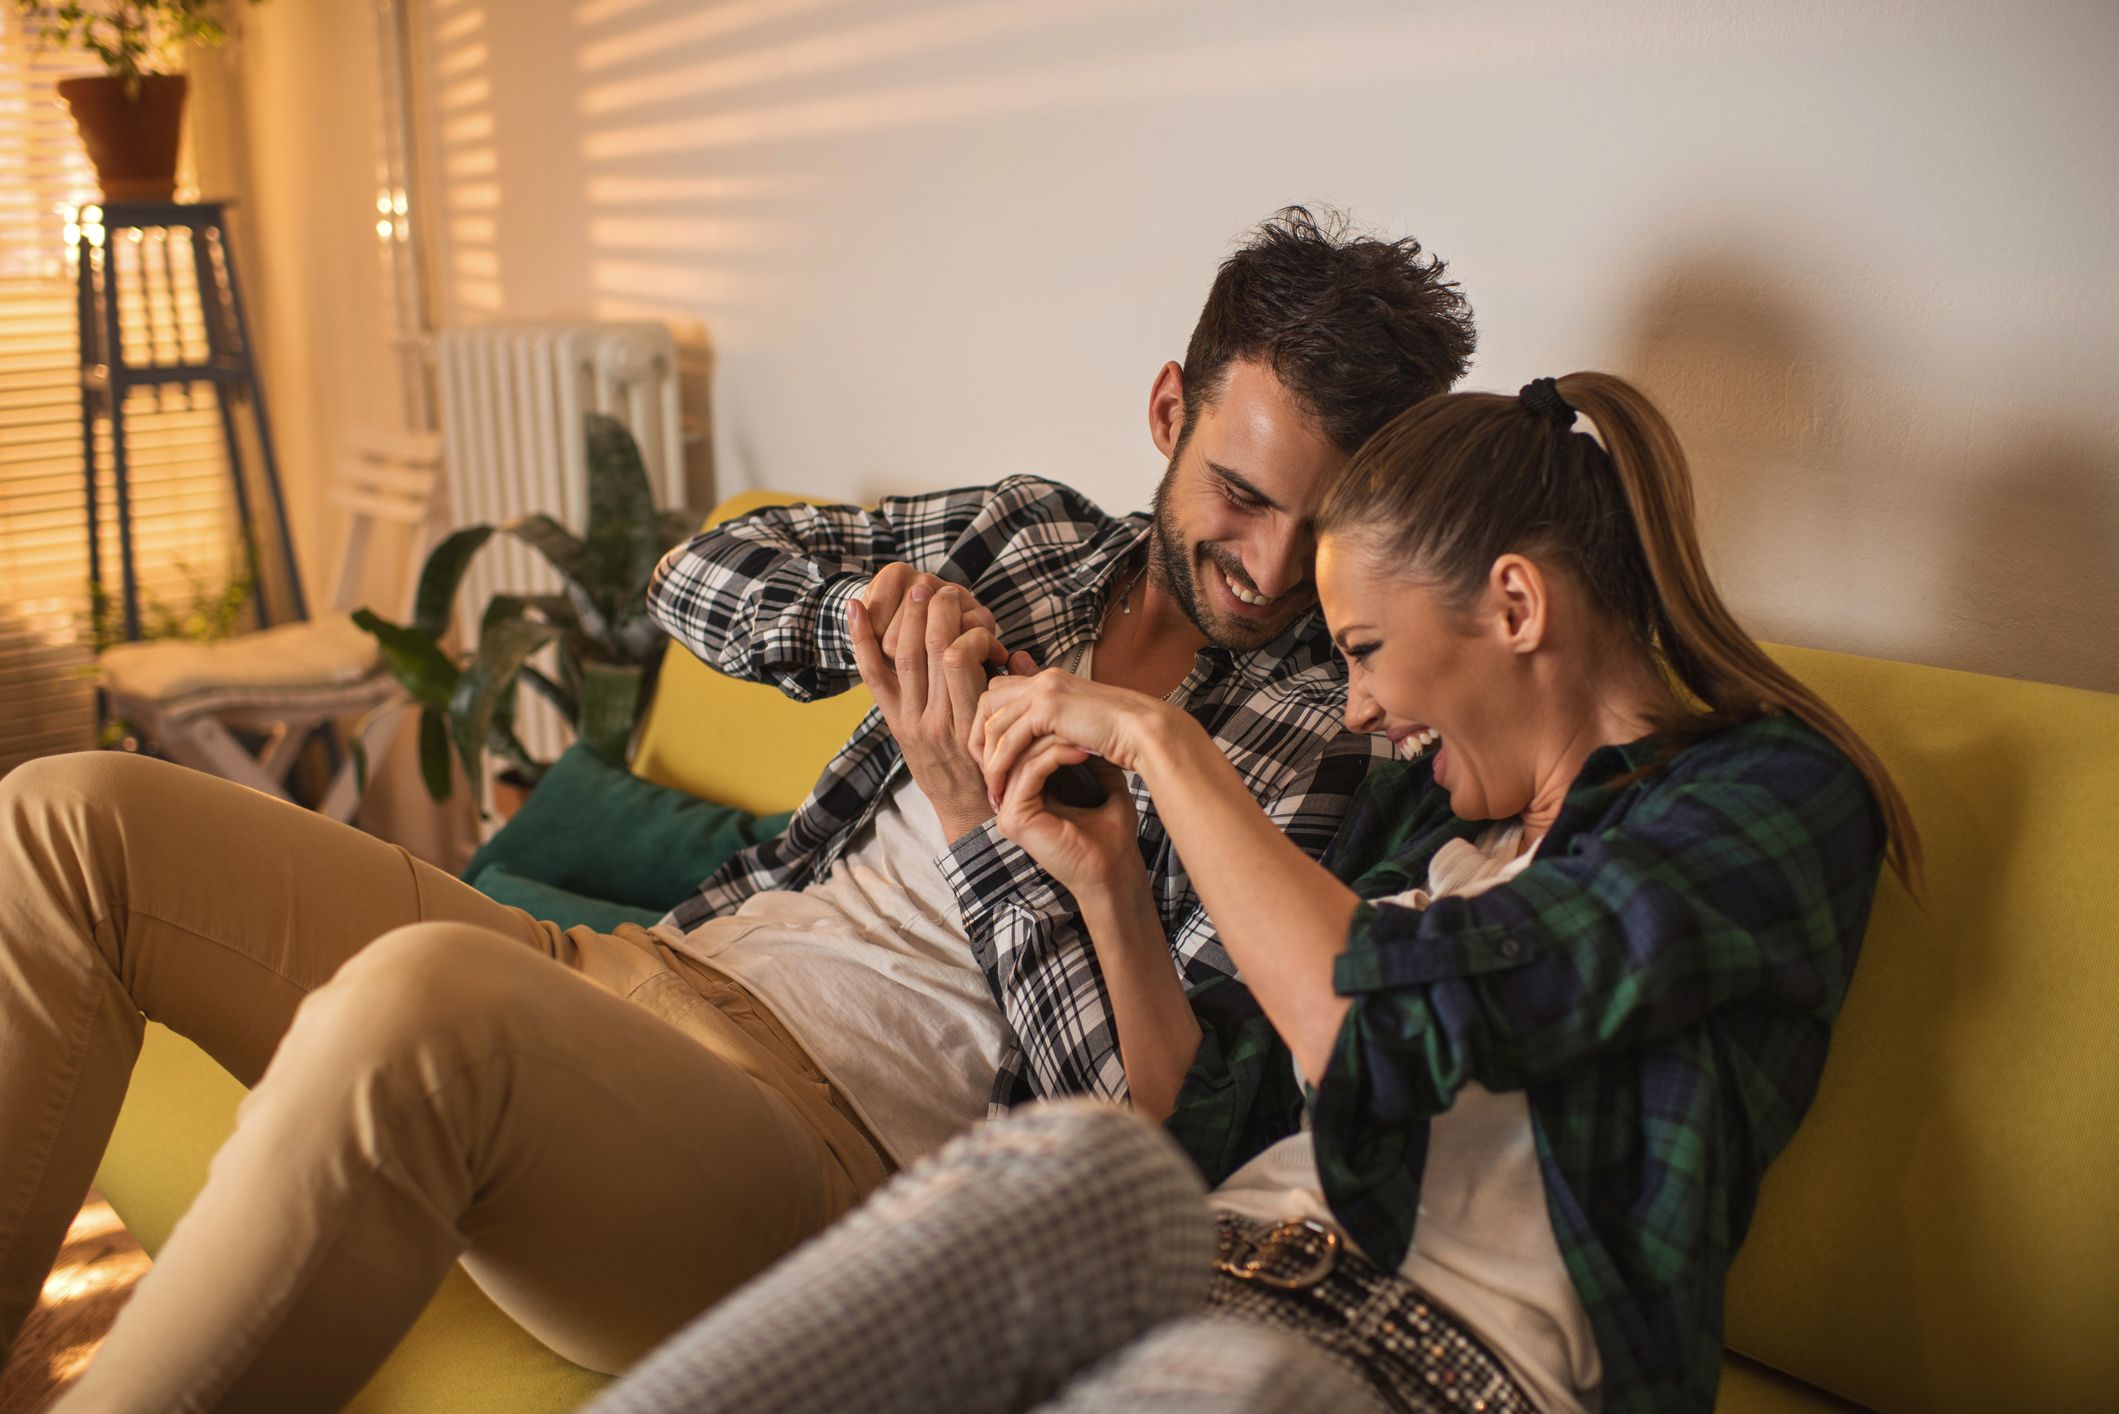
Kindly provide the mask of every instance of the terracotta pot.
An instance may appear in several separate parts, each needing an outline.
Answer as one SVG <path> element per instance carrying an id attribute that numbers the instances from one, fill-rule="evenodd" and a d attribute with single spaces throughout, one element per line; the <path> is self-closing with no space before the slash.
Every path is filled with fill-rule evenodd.
<path id="1" fill-rule="evenodd" d="M 57 91 L 66 102 L 98 176 L 105 202 L 166 201 L 173 199 L 182 115 L 189 80 L 183 75 L 141 75 L 136 97 L 128 97 L 125 78 L 104 75 L 58 80 Z"/>

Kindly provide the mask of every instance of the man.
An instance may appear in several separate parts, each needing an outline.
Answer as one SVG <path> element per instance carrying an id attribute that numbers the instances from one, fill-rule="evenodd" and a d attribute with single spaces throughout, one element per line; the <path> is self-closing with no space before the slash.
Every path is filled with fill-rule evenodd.
<path id="1" fill-rule="evenodd" d="M 883 711 L 855 733 L 781 839 L 741 857 L 658 930 L 566 931 L 501 906 L 382 842 L 224 782 L 152 761 L 95 753 L 31 763 L 0 779 L 0 1350 L 26 1314 L 109 1135 L 146 1016 L 172 1025 L 254 1089 L 209 1179 L 69 1401 L 96 1410 L 325 1406 L 350 1396 L 411 1323 L 455 1259 L 521 1324 L 567 1359 L 613 1373 L 978 1114 L 1012 1021 L 1034 1090 L 1117 1089 L 1110 1028 L 1090 955 L 1055 888 L 993 834 L 962 752 L 985 661 L 1010 650 L 1053 661 L 1093 642 L 1094 675 L 1181 694 L 1309 849 L 1321 849 L 1370 747 L 1339 736 L 1336 671 L 1310 605 L 1306 519 L 1325 478 L 1371 427 L 1460 374 L 1472 340 L 1462 301 L 1412 243 L 1344 242 L 1291 210 L 1226 265 L 1186 358 L 1156 376 L 1150 429 L 1169 462 L 1153 520 L 1107 518 L 1070 491 L 1027 479 L 858 511 L 809 508 L 752 518 L 672 554 L 652 595 L 659 615 L 715 663 L 805 696 L 845 688 L 864 664 Z M 1189 970 L 1225 968 L 1151 816 L 1141 830 L 1176 952 Z"/>
<path id="2" fill-rule="evenodd" d="M 806 506 L 764 512 L 704 534 L 665 558 L 649 602 L 674 637 L 716 668 L 810 700 L 867 680 L 881 707 L 855 733 L 785 834 L 734 859 L 657 930 L 766 999 L 859 1107 L 921 1108 L 929 1149 L 964 1123 L 966 1087 L 1002 1063 L 990 1095 L 996 1107 L 1042 1094 L 1125 1094 L 1107 995 L 1071 900 L 998 830 L 967 740 L 987 661 L 1079 667 L 1086 651 L 1098 679 L 1179 700 L 1206 725 L 1274 819 L 1310 854 L 1320 854 L 1382 742 L 1341 728 L 1345 684 L 1310 585 L 1309 519 L 1332 473 L 1390 415 L 1461 377 L 1474 342 L 1467 309 L 1414 241 L 1342 240 L 1296 207 L 1265 223 L 1220 272 L 1182 363 L 1166 363 L 1150 388 L 1149 431 L 1167 464 L 1150 516 L 1109 517 L 1068 488 L 1033 478 L 885 502 L 876 511 Z M 760 890 L 811 890 L 909 815 L 940 827 L 906 843 L 914 865 L 903 879 L 868 870 L 868 891 L 891 889 L 896 928 L 859 929 L 884 950 L 975 958 L 1014 1035 L 1010 1046 L 973 989 L 908 973 L 890 997 L 919 1015 L 850 1027 L 843 949 L 766 929 L 729 937 L 720 919 L 785 910 L 747 903 Z M 1148 798 L 1136 790 L 1142 850 L 1174 957 L 1191 981 L 1232 972 Z M 976 1037 L 958 1068 L 905 1092 L 906 1038 L 921 1030 Z M 935 860 L 948 894 L 919 903 L 925 856 Z M 866 629 L 849 622 L 856 601 L 866 606 Z"/>

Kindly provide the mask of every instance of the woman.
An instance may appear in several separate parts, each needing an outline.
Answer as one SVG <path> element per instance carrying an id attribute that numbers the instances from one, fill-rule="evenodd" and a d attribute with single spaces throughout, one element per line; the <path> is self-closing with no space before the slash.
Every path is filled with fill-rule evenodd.
<path id="1" fill-rule="evenodd" d="M 1181 1408 L 1341 1407 L 1359 1398 L 1402 1409 L 1710 1409 L 1719 1368 L 1722 1288 L 1765 1170 L 1810 1103 L 1884 856 L 1914 884 L 1919 842 L 1884 767 L 1835 713 L 1771 662 L 1735 624 L 1703 570 L 1684 458 L 1665 419 L 1622 379 L 1584 372 L 1505 396 L 1452 394 L 1409 409 L 1356 454 L 1318 517 L 1317 592 L 1350 669 L 1348 724 L 1389 734 L 1412 759 L 1372 776 L 1323 868 L 1292 847 L 1193 723 L 1168 705 L 1058 673 L 996 682 L 982 705 L 983 759 L 1003 829 L 1078 897 L 1109 989 L 1134 1107 L 1165 1124 L 1210 1183 L 1217 1259 L 1208 1277 L 1202 1207 L 1138 1123 L 1060 1112 L 995 1125 L 895 1188 L 664 1350 L 613 1407 L 716 1406 L 731 1379 L 771 1407 L 802 1407 L 835 1380 L 855 1379 L 863 1407 L 1027 1408 L 1055 1392 L 1072 1408 L 1135 1406 L 1174 1390 Z M 1157 804 L 1243 983 L 1214 979 L 1187 992 L 1170 967 L 1123 792 L 1090 813 L 1048 804 L 1042 785 L 1063 764 L 1134 773 Z"/>

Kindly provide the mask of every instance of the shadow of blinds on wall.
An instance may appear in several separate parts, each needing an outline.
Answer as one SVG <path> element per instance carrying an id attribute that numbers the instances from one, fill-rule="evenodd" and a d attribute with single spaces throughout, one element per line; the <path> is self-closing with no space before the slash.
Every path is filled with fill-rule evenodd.
<path id="1" fill-rule="evenodd" d="M 39 50 L 11 8 L 0 16 L 0 773 L 32 757 L 96 744 L 75 289 L 76 239 L 98 198 L 92 172 L 53 85 L 55 78 L 90 67 L 80 56 Z M 201 597 L 219 592 L 240 560 L 218 418 L 208 393 L 165 387 L 136 392 L 127 405 L 133 516 L 143 607 L 147 620 L 182 621 Z M 195 290 L 125 289 L 131 307 L 123 337 L 204 343 Z M 104 483 L 99 493 L 105 566 L 116 566 L 107 423 L 97 426 Z M 167 298 L 177 317 L 152 329 L 136 328 L 143 297 Z"/>

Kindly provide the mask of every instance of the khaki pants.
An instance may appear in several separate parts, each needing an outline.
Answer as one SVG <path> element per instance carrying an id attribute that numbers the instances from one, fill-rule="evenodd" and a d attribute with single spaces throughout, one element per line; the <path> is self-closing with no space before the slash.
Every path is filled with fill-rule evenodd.
<path id="1" fill-rule="evenodd" d="M 329 1407 L 349 1398 L 400 1338 L 457 1259 L 504 1310 L 563 1357 L 612 1373 L 850 1208 L 883 1179 L 886 1164 L 792 1039 L 739 988 L 628 925 L 612 936 L 537 922 L 381 841 L 239 786 L 149 759 L 90 753 L 27 763 L 0 780 L 0 1355 L 32 1305 L 109 1137 L 147 1017 L 186 1035 L 252 1089 L 206 1183 L 67 1404 L 97 1410 Z"/>

